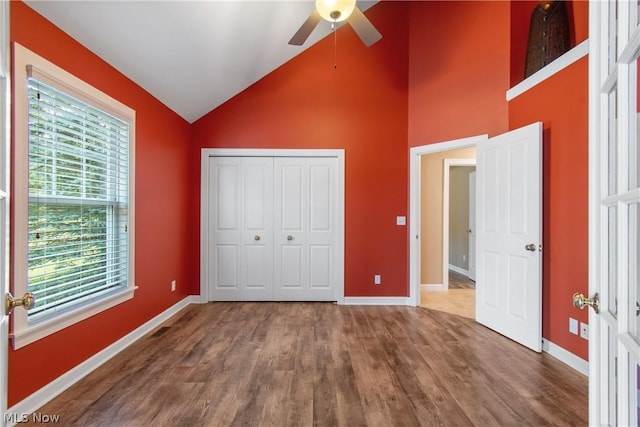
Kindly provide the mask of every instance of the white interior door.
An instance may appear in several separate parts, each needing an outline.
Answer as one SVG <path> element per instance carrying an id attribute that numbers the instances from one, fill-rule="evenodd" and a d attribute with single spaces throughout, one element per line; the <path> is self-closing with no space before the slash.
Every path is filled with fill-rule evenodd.
<path id="1" fill-rule="evenodd" d="M 476 281 L 476 171 L 469 173 L 469 254 L 468 265 L 469 279 Z"/>
<path id="2" fill-rule="evenodd" d="M 638 60 L 640 53 L 639 5 L 637 1 L 603 1 L 590 3 L 589 29 L 590 33 L 589 96 L 590 104 L 589 191 L 589 292 L 593 298 L 581 301 L 593 305 L 598 301 L 598 308 L 589 312 L 589 416 L 591 425 L 638 425 L 640 408 L 638 393 L 640 370 L 640 268 L 640 182 L 638 170 L 640 163 L 638 112 Z"/>
<path id="3" fill-rule="evenodd" d="M 9 39 L 8 35 L 9 23 L 9 2 L 1 1 L 0 6 L 0 62 L 0 188 L 0 294 L 3 298 L 8 291 L 9 265 L 8 255 L 9 229 L 9 201 L 8 197 L 9 185 L 9 105 Z M 8 318 L 4 309 L 0 309 L 0 411 L 2 418 L 0 425 L 5 425 L 4 416 L 7 410 L 7 367 L 8 345 Z"/>
<path id="4" fill-rule="evenodd" d="M 209 236 L 208 240 L 210 259 L 209 295 L 211 301 L 268 301 L 273 299 L 273 157 L 210 157 L 209 182 L 208 181 L 210 208 Z"/>
<path id="5" fill-rule="evenodd" d="M 338 193 L 337 170 L 338 158 L 310 158 L 290 157 L 275 159 L 275 235 L 274 296 L 276 301 L 335 301 L 338 276 L 335 267 L 340 262 L 337 258 L 337 232 L 338 216 L 336 198 Z"/>
<path id="6" fill-rule="evenodd" d="M 541 305 L 542 228 L 541 223 L 541 150 L 542 128 L 541 122 L 530 125 L 490 139 L 477 145 L 476 196 L 477 219 L 476 288 L 476 321 L 536 351 L 541 351 L 542 338 Z"/>

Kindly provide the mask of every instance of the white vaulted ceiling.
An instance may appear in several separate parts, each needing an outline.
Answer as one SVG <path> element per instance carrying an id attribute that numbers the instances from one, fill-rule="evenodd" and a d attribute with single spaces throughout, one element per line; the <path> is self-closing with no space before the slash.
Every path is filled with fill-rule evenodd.
<path id="1" fill-rule="evenodd" d="M 302 47 L 288 45 L 289 40 L 315 7 L 313 1 L 229 0 L 185 1 L 42 1 L 26 0 L 28 5 L 146 90 L 186 120 L 193 122 L 260 79 L 330 33 L 330 24 L 323 21 Z M 365 10 L 376 2 L 358 2 L 360 9 Z"/>

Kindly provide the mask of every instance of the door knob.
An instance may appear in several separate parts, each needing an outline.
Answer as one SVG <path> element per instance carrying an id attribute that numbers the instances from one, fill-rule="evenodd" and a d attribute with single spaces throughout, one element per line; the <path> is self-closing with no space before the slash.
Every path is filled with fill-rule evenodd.
<path id="1" fill-rule="evenodd" d="M 260 240 L 260 236 L 259 235 L 255 235 L 254 238 L 255 241 L 259 241 Z"/>
<path id="2" fill-rule="evenodd" d="M 532 243 L 525 245 L 525 249 L 528 251 L 535 252 L 536 250 L 536 245 Z"/>
<path id="3" fill-rule="evenodd" d="M 289 241 L 293 240 L 293 236 L 292 235 L 288 235 L 287 238 L 288 242 Z"/>
<path id="4" fill-rule="evenodd" d="M 593 298 L 586 298 L 583 294 L 579 293 L 575 293 L 573 296 L 573 304 L 577 309 L 582 309 L 586 306 L 592 307 L 596 313 L 599 313 L 599 298 L 598 293 L 594 294 Z"/>
<path id="5" fill-rule="evenodd" d="M 35 297 L 32 293 L 28 292 L 24 294 L 22 298 L 14 298 L 12 294 L 8 292 L 5 298 L 5 311 L 6 315 L 10 315 L 16 306 L 23 306 L 27 310 L 33 308 L 35 304 Z"/>

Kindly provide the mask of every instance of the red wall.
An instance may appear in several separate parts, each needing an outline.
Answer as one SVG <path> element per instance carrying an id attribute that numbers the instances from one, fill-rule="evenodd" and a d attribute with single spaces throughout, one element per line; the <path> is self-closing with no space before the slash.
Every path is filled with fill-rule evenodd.
<path id="1" fill-rule="evenodd" d="M 190 294 L 197 293 L 197 261 L 192 251 L 193 239 L 183 232 L 194 219 L 193 213 L 188 210 L 188 203 L 193 194 L 190 190 L 190 125 L 142 89 L 54 26 L 21 2 L 13 1 L 10 8 L 11 40 L 19 43 L 136 110 L 136 249 L 135 253 L 137 290 L 134 299 L 18 350 L 9 352 L 9 406 L 13 405 Z M 170 292 L 170 281 L 177 279 L 178 288 L 176 292 Z"/>
<path id="2" fill-rule="evenodd" d="M 507 131 L 508 111 L 505 94 L 509 87 L 510 2 L 478 1 L 417 1 L 410 3 L 409 115 L 408 130 L 410 147 L 488 133 L 494 135 Z"/>
<path id="3" fill-rule="evenodd" d="M 586 57 L 512 100 L 509 105 L 509 126 L 513 129 L 541 120 L 544 128 L 543 160 L 543 337 L 586 360 L 588 359 L 588 341 L 568 332 L 568 320 L 570 316 L 582 322 L 588 323 L 588 312 L 575 309 L 572 304 L 572 294 L 579 291 L 586 295 L 588 290 L 588 61 Z"/>
<path id="4" fill-rule="evenodd" d="M 328 37 L 193 124 L 193 136 L 196 149 L 192 161 L 197 165 L 201 148 L 344 148 L 346 161 L 345 296 L 408 296 L 408 267 L 407 228 L 395 225 L 396 215 L 407 215 L 408 198 L 407 129 L 408 3 L 379 3 L 367 12 L 368 17 L 383 35 L 381 40 L 369 48 L 365 47 L 349 26 L 341 28 L 337 37 L 338 67 L 333 69 L 334 39 Z M 192 179 L 199 182 L 200 167 L 193 167 Z M 373 282 L 374 273 L 382 275 L 382 285 L 376 286 Z M 192 192 L 198 194 L 199 183 Z"/>

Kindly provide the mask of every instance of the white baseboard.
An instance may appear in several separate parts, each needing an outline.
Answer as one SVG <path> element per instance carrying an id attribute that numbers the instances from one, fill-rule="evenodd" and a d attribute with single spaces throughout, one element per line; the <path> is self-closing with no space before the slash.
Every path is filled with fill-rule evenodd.
<path id="1" fill-rule="evenodd" d="M 467 277 L 469 276 L 469 271 L 460 267 L 456 266 L 452 264 L 449 264 L 448 268 L 453 271 L 457 273 L 461 274 Z"/>
<path id="2" fill-rule="evenodd" d="M 404 306 L 409 305 L 409 297 L 344 297 L 342 304 L 347 305 L 387 305 Z"/>
<path id="3" fill-rule="evenodd" d="M 156 316 L 125 336 L 54 380 L 7 410 L 7 413 L 20 414 L 32 414 L 51 400 L 132 344 L 190 304 L 201 303 L 200 296 L 188 296 L 171 307 Z"/>
<path id="4" fill-rule="evenodd" d="M 421 284 L 421 289 L 427 291 L 444 291 L 448 289 L 446 288 L 445 288 L 444 284 Z"/>
<path id="5" fill-rule="evenodd" d="M 543 338 L 543 342 L 542 347 L 543 351 L 554 357 L 572 368 L 586 376 L 588 376 L 589 367 L 588 362 L 559 346 Z"/>

